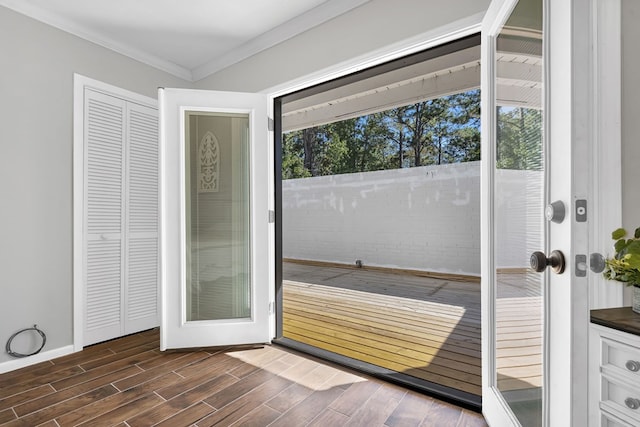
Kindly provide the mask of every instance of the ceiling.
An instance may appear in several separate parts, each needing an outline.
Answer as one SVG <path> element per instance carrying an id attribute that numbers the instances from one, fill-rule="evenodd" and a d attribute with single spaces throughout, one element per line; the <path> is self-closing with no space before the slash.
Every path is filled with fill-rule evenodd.
<path id="1" fill-rule="evenodd" d="M 370 0 L 189 0 L 185 1 L 169 0 L 0 0 L 0 6 L 6 7 L 190 81 L 196 81 L 342 14 Z"/>

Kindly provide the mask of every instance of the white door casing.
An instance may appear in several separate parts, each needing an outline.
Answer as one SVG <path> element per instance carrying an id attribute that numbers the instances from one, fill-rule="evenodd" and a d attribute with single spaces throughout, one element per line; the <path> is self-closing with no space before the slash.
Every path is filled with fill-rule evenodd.
<path id="1" fill-rule="evenodd" d="M 254 94 L 174 89 L 159 89 L 161 144 L 162 268 L 161 278 L 162 300 L 161 349 L 240 344 L 269 342 L 270 332 L 269 295 L 274 282 L 269 267 L 272 253 L 269 242 L 269 184 L 270 180 L 267 108 L 267 96 Z M 248 151 L 249 163 L 248 185 L 249 191 L 249 248 L 250 315 L 239 318 L 227 318 L 215 320 L 188 320 L 187 307 L 187 281 L 192 279 L 188 265 L 186 229 L 192 218 L 186 218 L 185 210 L 190 196 L 186 190 L 190 179 L 186 175 L 185 133 L 189 130 L 184 118 L 193 112 L 205 114 L 249 115 Z M 234 252 L 231 257 L 236 258 L 240 257 Z"/>

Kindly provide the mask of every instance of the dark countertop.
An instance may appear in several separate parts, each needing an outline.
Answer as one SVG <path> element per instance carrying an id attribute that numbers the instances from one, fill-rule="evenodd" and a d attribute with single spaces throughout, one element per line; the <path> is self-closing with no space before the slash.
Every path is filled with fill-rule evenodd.
<path id="1" fill-rule="evenodd" d="M 621 307 L 619 308 L 599 309 L 591 310 L 590 315 L 591 322 L 597 324 L 621 331 L 640 336 L 640 314 L 633 312 L 631 307 Z"/>

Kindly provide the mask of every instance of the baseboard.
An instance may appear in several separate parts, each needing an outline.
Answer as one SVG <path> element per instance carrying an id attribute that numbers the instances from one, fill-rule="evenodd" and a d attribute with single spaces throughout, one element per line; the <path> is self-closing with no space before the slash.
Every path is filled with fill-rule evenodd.
<path id="1" fill-rule="evenodd" d="M 67 346 L 58 348 L 39 353 L 35 355 L 22 358 L 18 358 L 14 360 L 11 360 L 0 363 L 0 374 L 8 372 L 22 368 L 70 354 L 75 352 L 73 344 Z"/>

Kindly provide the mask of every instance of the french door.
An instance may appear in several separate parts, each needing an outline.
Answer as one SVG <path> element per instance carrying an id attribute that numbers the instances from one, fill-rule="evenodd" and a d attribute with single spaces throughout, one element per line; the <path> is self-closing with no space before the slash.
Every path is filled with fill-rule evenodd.
<path id="1" fill-rule="evenodd" d="M 588 246 L 587 214 L 589 149 L 580 132 L 585 123 L 580 122 L 572 69 L 585 52 L 576 53 L 572 25 L 576 11 L 569 1 L 529 0 L 493 0 L 482 24 L 482 253 L 483 413 L 491 426 L 548 426 L 583 425 L 586 400 L 586 329 L 588 325 L 588 280 L 579 263 Z M 517 187 L 511 175 L 516 172 L 527 177 L 525 187 Z"/>
<path id="2" fill-rule="evenodd" d="M 162 304 L 161 349 L 257 343 L 269 342 L 269 291 L 270 287 L 269 260 L 269 151 L 266 95 L 174 89 L 159 89 L 160 108 L 162 191 Z"/>

